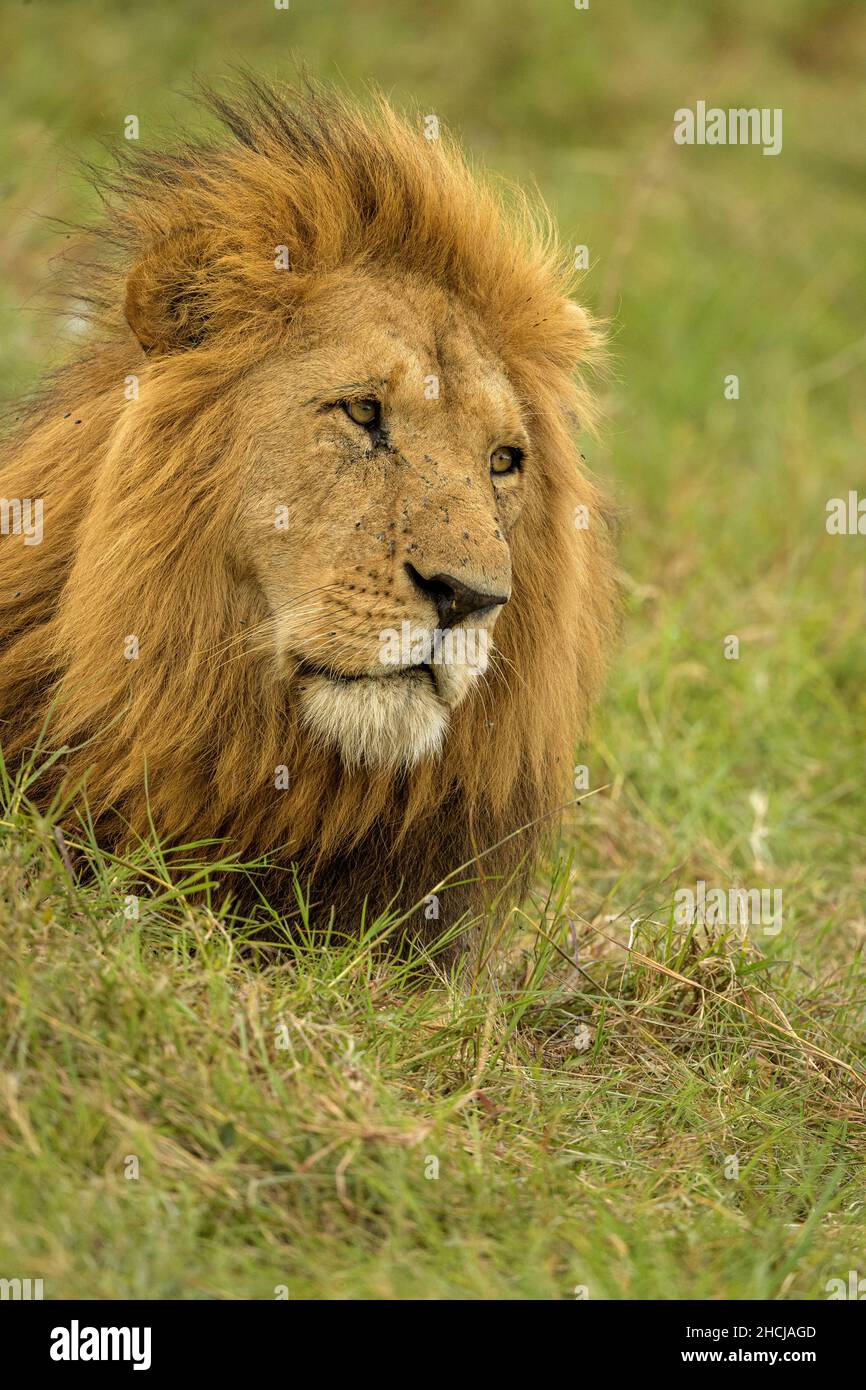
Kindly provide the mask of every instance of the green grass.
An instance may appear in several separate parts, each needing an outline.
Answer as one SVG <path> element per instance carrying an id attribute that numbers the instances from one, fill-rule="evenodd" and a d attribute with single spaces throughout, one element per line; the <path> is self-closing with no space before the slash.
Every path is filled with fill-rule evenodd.
<path id="1" fill-rule="evenodd" d="M 587 302 L 612 320 L 615 370 L 601 442 L 587 451 L 622 508 L 627 621 L 622 648 L 582 761 L 599 791 L 568 817 L 558 846 L 509 932 L 471 987 L 381 958 L 372 940 L 261 950 L 243 924 L 188 901 L 196 872 L 173 888 L 155 850 L 115 864 L 84 848 L 96 875 L 87 888 L 72 883 L 50 823 L 32 814 L 22 787 L 5 787 L 0 868 L 0 1277 L 43 1277 L 47 1297 L 270 1297 L 284 1284 L 293 1298 L 571 1298 L 579 1285 L 593 1298 L 825 1298 L 828 1279 L 866 1272 L 864 1141 L 866 538 L 826 535 L 825 501 L 864 486 L 866 326 L 864 157 L 866 16 L 859 5 L 810 0 L 637 3 L 525 6 L 506 0 L 444 0 L 436 7 L 294 0 L 287 15 L 262 5 L 38 3 L 7 7 L 2 22 L 16 54 L 0 110 L 3 221 L 9 244 L 0 304 L 4 396 L 13 397 L 71 345 L 70 331 L 36 307 L 58 236 L 30 213 L 79 218 L 93 205 L 74 164 L 136 112 L 146 140 L 187 119 L 191 70 L 217 79 L 233 60 L 286 74 L 297 56 L 315 73 L 357 86 L 370 78 L 456 127 L 484 163 L 542 189 L 568 242 L 590 246 Z M 697 881 L 781 888 L 785 918 L 778 936 L 672 929 L 673 890 Z M 677 148 L 671 138 L 673 110 L 698 100 L 784 108 L 784 150 L 775 160 L 752 148 Z M 124 898 L 145 881 L 139 921 L 124 918 Z M 724 399 L 724 376 L 740 376 L 740 400 Z M 739 660 L 724 659 L 726 635 L 740 636 Z M 63 818 L 72 849 L 89 837 Z"/>

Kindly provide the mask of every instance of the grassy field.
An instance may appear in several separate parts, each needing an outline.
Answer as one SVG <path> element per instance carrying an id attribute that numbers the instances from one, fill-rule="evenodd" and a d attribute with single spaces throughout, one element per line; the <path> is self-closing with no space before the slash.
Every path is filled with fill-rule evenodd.
<path id="1" fill-rule="evenodd" d="M 353 0 L 183 4 L 35 0 L 3 8 L 0 50 L 8 54 L 0 110 L 4 259 L 0 304 L 4 398 L 30 386 L 47 363 L 74 351 L 75 323 L 47 315 L 39 298 L 59 236 L 39 216 L 80 219 L 94 203 L 77 166 L 137 113 L 145 141 L 196 118 L 184 95 L 194 73 L 217 79 L 239 59 L 269 74 L 291 74 L 294 61 L 358 90 L 369 79 L 457 129 L 478 160 L 543 192 L 569 244 L 589 247 L 586 301 L 611 321 L 614 363 L 602 440 L 586 450 L 623 510 L 624 641 L 588 745 L 575 753 L 597 791 L 572 815 L 508 935 L 469 991 L 375 959 L 368 940 L 349 951 L 321 942 L 262 958 L 244 947 L 244 927 L 187 902 L 197 874 L 174 887 L 156 850 L 124 863 L 97 860 L 93 885 L 73 885 L 51 825 L 29 810 L 24 786 L 5 784 L 0 863 L 0 1276 L 43 1278 L 48 1297 L 401 1298 L 827 1298 L 827 1280 L 865 1273 L 866 885 L 866 537 L 827 535 L 825 503 L 863 485 L 866 418 L 865 10 L 853 0 L 726 0 L 524 5 L 507 0 L 442 0 L 435 6 Z M 784 109 L 784 150 L 676 146 L 672 112 L 697 102 Z M 674 890 L 698 882 L 781 890 L 785 910 L 779 932 L 676 926 Z M 124 897 L 145 874 L 153 888 L 139 921 L 124 918 Z"/>

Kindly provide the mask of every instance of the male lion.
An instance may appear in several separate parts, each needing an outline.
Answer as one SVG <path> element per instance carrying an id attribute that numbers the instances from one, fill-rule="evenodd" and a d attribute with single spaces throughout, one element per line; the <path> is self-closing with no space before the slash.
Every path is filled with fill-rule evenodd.
<path id="1" fill-rule="evenodd" d="M 41 801 L 85 793 L 101 843 L 116 848 L 154 830 L 169 845 L 212 837 L 240 857 L 268 854 L 282 871 L 268 886 L 287 909 L 294 863 L 322 913 L 351 931 L 367 898 L 368 913 L 399 901 L 408 931 L 429 939 L 507 882 L 517 891 L 539 833 L 568 794 L 573 743 L 599 684 L 615 609 L 612 552 L 600 496 L 582 471 L 570 431 L 590 405 L 572 372 L 598 338 L 587 314 L 568 298 L 569 272 L 545 220 L 493 194 L 444 139 L 430 140 L 381 101 L 369 115 L 318 89 L 290 95 L 249 80 L 238 97 L 207 96 L 232 140 L 124 156 L 103 190 L 108 211 L 79 297 L 91 305 L 92 335 L 82 359 L 61 371 L 19 424 L 2 457 L 5 534 L 0 541 L 0 715 L 7 760 L 63 749 L 32 789 Z M 438 917 L 413 907 L 451 875 Z M 42 543 L 18 520 L 42 499 Z"/>

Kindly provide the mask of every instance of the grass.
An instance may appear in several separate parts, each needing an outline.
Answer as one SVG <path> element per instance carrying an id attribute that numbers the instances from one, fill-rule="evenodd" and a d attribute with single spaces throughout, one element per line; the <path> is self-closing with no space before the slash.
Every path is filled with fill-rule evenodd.
<path id="1" fill-rule="evenodd" d="M 826 1298 L 826 1282 L 864 1268 L 864 943 L 866 939 L 863 766 L 866 689 L 864 538 L 826 535 L 825 502 L 863 484 L 866 288 L 862 279 L 866 18 L 857 4 L 724 2 L 542 7 L 531 23 L 511 0 L 423 7 L 293 3 L 290 11 L 200 3 L 135 7 L 73 0 L 7 8 L 17 55 L 0 111 L 4 222 L 11 245 L 0 305 L 4 396 L 26 389 L 49 359 L 69 353 L 72 329 L 34 310 L 57 237 L 29 211 L 75 218 L 90 205 L 73 163 L 137 111 L 145 139 L 189 113 L 180 94 L 193 69 L 215 77 L 238 57 L 269 72 L 290 70 L 290 54 L 355 87 L 369 76 L 456 126 L 483 162 L 542 189 L 568 242 L 590 246 L 586 300 L 613 321 L 615 366 L 602 442 L 588 453 L 621 504 L 628 625 L 590 743 L 576 753 L 597 792 L 566 818 L 558 844 L 489 965 L 470 986 L 380 958 L 371 936 L 353 947 L 316 940 L 266 953 L 218 905 L 191 906 L 195 867 L 173 887 L 157 848 L 145 846 L 127 864 L 104 859 L 64 817 L 68 841 L 96 870 L 89 887 L 73 884 L 51 822 L 31 811 L 23 782 L 4 786 L 0 865 L 0 1276 L 43 1277 L 47 1297 L 257 1297 L 498 1298 Z M 672 111 L 697 101 L 784 108 L 784 152 L 773 160 L 753 148 L 677 148 L 671 139 Z M 782 931 L 683 930 L 673 921 L 674 890 L 699 880 L 782 890 Z M 123 916 L 127 898 L 144 881 L 139 920 Z M 727 374 L 740 376 L 739 400 L 724 399 Z M 739 659 L 724 659 L 726 636 L 739 636 Z"/>

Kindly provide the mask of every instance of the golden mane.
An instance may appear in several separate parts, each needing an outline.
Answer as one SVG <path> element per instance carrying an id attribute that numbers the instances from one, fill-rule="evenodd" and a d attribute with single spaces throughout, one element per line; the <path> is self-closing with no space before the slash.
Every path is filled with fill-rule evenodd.
<path id="1" fill-rule="evenodd" d="M 319 88 L 290 94 L 248 79 L 238 97 L 207 96 L 232 139 L 185 145 L 175 152 L 127 151 L 103 183 L 107 220 L 94 234 L 87 283 L 74 291 L 89 307 L 95 333 L 83 359 L 62 371 L 4 446 L 0 490 L 5 498 L 44 498 L 44 542 L 36 546 L 7 534 L 0 541 L 0 727 L 7 760 L 14 764 L 39 744 L 65 752 L 33 788 L 40 802 L 84 786 L 100 839 L 112 847 L 154 828 L 170 844 L 216 836 L 241 857 L 275 851 L 277 863 L 314 875 L 313 898 L 353 926 L 365 895 L 375 911 L 402 890 L 402 905 L 421 899 L 451 870 L 528 823 L 539 824 L 568 795 L 573 743 L 599 687 L 616 611 L 611 548 L 602 500 L 580 468 L 569 425 L 590 415 L 590 393 L 573 379 L 574 364 L 592 354 L 598 336 L 588 316 L 567 301 L 572 277 L 548 222 L 515 194 L 506 201 L 471 171 L 447 138 L 430 140 L 378 98 L 370 114 Z M 446 292 L 477 315 L 525 409 L 544 474 L 540 497 L 513 537 L 513 596 L 497 627 L 498 652 L 482 700 L 469 700 L 455 712 L 443 755 L 409 773 L 346 771 L 335 753 L 314 746 L 295 716 L 290 694 L 242 637 L 251 613 L 232 567 L 232 480 L 242 448 L 226 397 L 247 367 L 290 339 L 298 309 L 346 267 L 407 274 Z M 474 875 L 499 882 L 532 854 L 537 830 L 514 837 L 482 861 Z M 454 888 L 435 928 L 483 900 L 483 883 Z M 123 386 L 132 377 L 148 385 L 132 410 Z M 128 635 L 140 636 L 140 660 L 121 659 Z M 288 271 L 273 273 L 276 247 L 287 248 Z M 288 767 L 288 789 L 274 788 L 277 766 Z M 575 527 L 576 508 L 585 506 L 590 525 Z"/>

